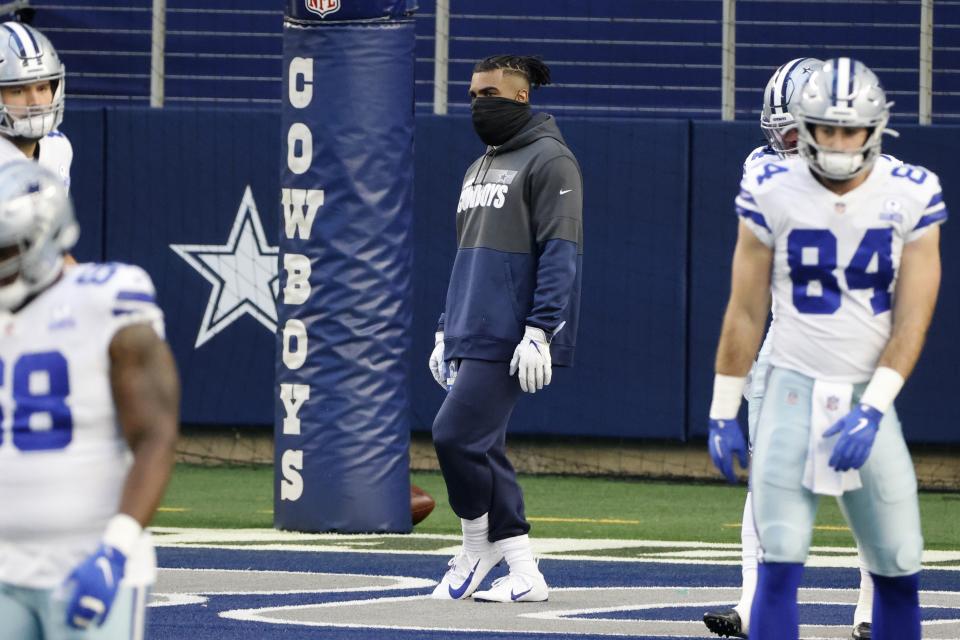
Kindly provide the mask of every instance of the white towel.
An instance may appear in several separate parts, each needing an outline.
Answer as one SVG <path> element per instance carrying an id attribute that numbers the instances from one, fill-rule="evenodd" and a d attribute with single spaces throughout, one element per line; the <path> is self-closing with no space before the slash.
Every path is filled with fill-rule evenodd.
<path id="1" fill-rule="evenodd" d="M 839 496 L 848 491 L 856 490 L 862 487 L 860 476 L 857 470 L 839 472 L 829 466 L 829 460 L 840 434 L 825 438 L 821 435 L 850 411 L 853 385 L 848 383 L 834 383 L 815 380 L 812 395 L 810 438 L 802 485 L 816 494 L 824 495 Z"/>

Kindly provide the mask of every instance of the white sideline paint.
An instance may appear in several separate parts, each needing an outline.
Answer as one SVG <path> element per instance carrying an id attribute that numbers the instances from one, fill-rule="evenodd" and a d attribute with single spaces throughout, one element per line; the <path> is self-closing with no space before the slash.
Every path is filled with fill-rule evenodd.
<path id="1" fill-rule="evenodd" d="M 155 546 L 179 548 L 211 548 L 235 550 L 373 553 L 448 556 L 456 554 L 461 539 L 460 535 L 420 534 L 311 534 L 265 529 L 195 529 L 159 527 L 153 529 Z M 734 565 L 740 565 L 740 543 L 713 543 L 682 541 L 605 539 L 532 538 L 534 552 L 550 559 L 607 562 Z M 853 546 L 847 547 L 824 546 L 811 548 L 807 567 L 855 568 L 859 566 L 856 550 Z M 924 550 L 923 563 L 951 563 L 928 567 L 940 570 L 960 571 L 960 551 Z M 383 542 L 391 540 L 432 540 L 450 545 L 440 545 L 435 549 L 401 550 L 382 548 Z M 635 557 L 587 555 L 590 551 L 652 549 Z"/>

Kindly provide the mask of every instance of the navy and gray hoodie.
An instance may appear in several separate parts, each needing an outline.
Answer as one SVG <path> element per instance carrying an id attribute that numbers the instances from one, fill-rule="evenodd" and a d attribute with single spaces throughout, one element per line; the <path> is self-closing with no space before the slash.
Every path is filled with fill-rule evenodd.
<path id="1" fill-rule="evenodd" d="M 582 262 L 582 177 L 578 163 L 559 132 L 554 117 L 537 113 L 520 132 L 498 148 L 491 147 L 467 169 L 457 210 L 458 248 L 447 292 L 445 312 L 441 317 L 439 330 L 444 332 L 446 359 L 510 360 L 528 325 L 543 329 L 551 343 L 552 363 L 557 366 L 572 366 L 578 326 Z"/>

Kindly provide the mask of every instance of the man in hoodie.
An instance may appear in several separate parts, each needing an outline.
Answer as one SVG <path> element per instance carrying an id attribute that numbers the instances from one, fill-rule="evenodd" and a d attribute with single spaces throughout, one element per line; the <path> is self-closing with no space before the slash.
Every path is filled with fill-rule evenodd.
<path id="1" fill-rule="evenodd" d="M 438 383 L 450 391 L 433 424 L 433 439 L 453 510 L 461 519 L 464 543 L 432 596 L 439 599 L 473 599 L 502 602 L 545 601 L 549 590 L 532 554 L 521 488 L 505 450 L 505 435 L 510 415 L 522 392 L 535 393 L 550 384 L 553 366 L 570 366 L 573 362 L 579 312 L 582 250 L 582 178 L 577 161 L 565 143 L 551 115 L 530 112 L 530 90 L 550 83 L 550 70 L 539 58 L 511 55 L 487 57 L 475 66 L 469 91 L 474 129 L 488 149 L 466 171 L 457 211 L 458 250 L 449 283 L 445 312 L 440 319 L 429 367 Z M 505 558 L 510 572 L 485 591 L 476 591 L 489 571 Z"/>

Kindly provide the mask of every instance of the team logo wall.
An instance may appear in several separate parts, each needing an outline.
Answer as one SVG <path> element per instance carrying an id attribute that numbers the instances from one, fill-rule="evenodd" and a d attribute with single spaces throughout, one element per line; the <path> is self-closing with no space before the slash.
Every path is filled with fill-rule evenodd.
<path id="1" fill-rule="evenodd" d="M 307 10 L 318 15 L 322 18 L 330 14 L 337 12 L 341 8 L 341 4 L 340 0 L 305 0 L 305 5 Z"/>
<path id="2" fill-rule="evenodd" d="M 169 245 L 172 249 L 211 284 L 212 288 L 195 344 L 197 349 L 242 316 L 249 314 L 273 334 L 277 328 L 277 299 L 279 290 L 278 269 L 278 247 L 268 244 L 251 190 L 247 185 L 226 243 L 222 245 Z"/>

